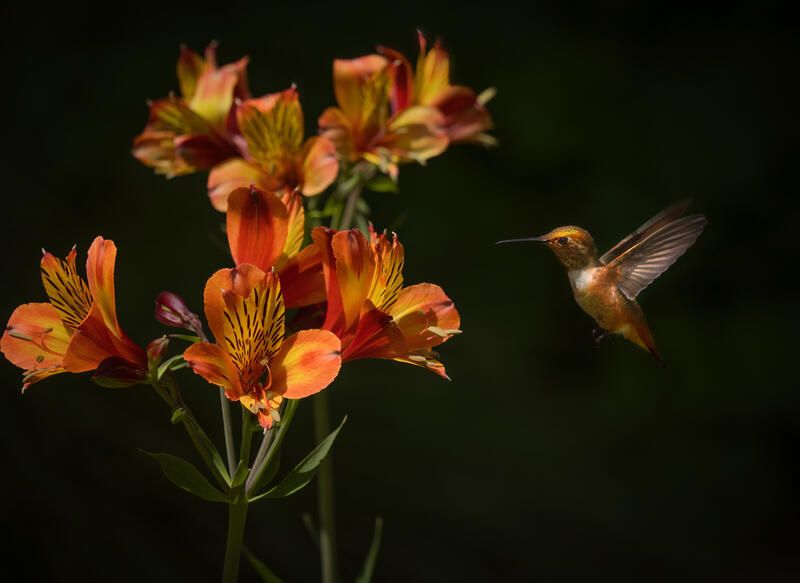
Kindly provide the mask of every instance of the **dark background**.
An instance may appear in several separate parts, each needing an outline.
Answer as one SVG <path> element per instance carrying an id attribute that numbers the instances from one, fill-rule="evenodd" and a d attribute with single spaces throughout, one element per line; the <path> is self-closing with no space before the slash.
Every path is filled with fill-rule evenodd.
<path id="1" fill-rule="evenodd" d="M 37 274 L 41 246 L 62 256 L 76 242 L 82 257 L 95 234 L 113 238 L 119 247 L 117 289 L 121 323 L 142 344 L 164 332 L 152 318 L 152 299 L 162 288 L 177 291 L 200 311 L 202 285 L 213 271 L 228 264 L 218 215 L 207 202 L 202 174 L 166 181 L 132 159 L 129 145 L 146 121 L 145 101 L 178 88 L 173 67 L 181 41 L 199 50 L 217 38 L 223 63 L 249 53 L 251 86 L 257 95 L 299 85 L 310 134 L 322 109 L 333 102 L 331 60 L 367 54 L 379 42 L 416 56 L 415 27 L 442 37 L 453 53 L 453 81 L 477 88 L 498 87 L 491 105 L 500 148 L 455 147 L 425 167 L 402 167 L 400 195 L 369 195 L 377 226 L 395 226 L 406 248 L 406 283 L 436 281 L 456 300 L 466 332 L 441 350 L 453 382 L 390 361 L 349 363 L 332 389 L 335 416 L 351 415 L 335 447 L 341 547 L 349 582 L 369 545 L 374 515 L 386 522 L 376 581 L 581 581 L 587 579 L 789 581 L 800 577 L 800 395 L 796 387 L 797 291 L 786 282 L 797 266 L 795 139 L 797 100 L 786 87 L 797 77 L 797 55 L 788 12 L 775 3 L 602 3 L 565 7 L 487 2 L 473 5 L 430 1 L 362 4 L 281 2 L 113 6 L 114 13 L 26 4 L 1 8 L 3 50 L 2 273 L 0 311 L 5 319 L 19 303 L 45 300 Z M 104 390 L 81 378 L 62 374 L 19 396 L 19 371 L 6 362 L 0 368 L 1 580 L 216 580 L 221 564 L 227 511 L 174 489 L 138 448 L 193 455 L 186 436 L 150 389 Z M 563 223 L 585 226 L 605 249 L 662 208 L 689 195 L 710 223 L 695 247 L 640 298 L 668 366 L 662 370 L 647 353 L 617 338 L 593 347 L 590 320 L 575 306 L 563 271 L 545 249 L 492 246 L 495 240 L 541 233 Z M 252 506 L 246 538 L 252 549 L 290 582 L 318 580 L 318 558 L 300 517 L 316 507 L 313 487 L 291 499 Z M 215 436 L 220 435 L 216 392 L 188 373 L 181 376 L 187 398 Z M 283 458 L 297 461 L 312 445 L 309 405 L 302 404 Z"/>

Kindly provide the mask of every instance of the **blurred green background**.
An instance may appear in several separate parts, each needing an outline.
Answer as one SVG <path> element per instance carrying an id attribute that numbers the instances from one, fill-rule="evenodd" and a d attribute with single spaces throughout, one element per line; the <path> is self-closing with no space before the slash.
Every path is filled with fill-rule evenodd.
<path id="1" fill-rule="evenodd" d="M 298 84 L 310 133 L 321 110 L 333 102 L 331 60 L 367 54 L 379 42 L 416 56 L 415 27 L 442 38 L 453 54 L 453 81 L 477 88 L 498 87 L 491 106 L 500 148 L 455 147 L 425 167 L 402 167 L 400 195 L 369 195 L 376 225 L 396 228 L 406 248 L 405 282 L 439 282 L 456 301 L 466 332 L 442 348 L 452 384 L 418 369 L 387 362 L 349 363 L 332 389 L 335 417 L 351 416 L 335 447 L 340 539 L 346 581 L 351 581 L 368 547 L 375 515 L 385 517 L 385 531 L 375 581 L 582 581 L 589 577 L 641 581 L 788 581 L 800 576 L 800 397 L 795 380 L 797 293 L 786 281 L 796 263 L 796 103 L 787 86 L 797 74 L 796 33 L 787 12 L 777 3 L 678 4 L 619 2 L 566 5 L 427 2 L 394 3 L 220 3 L 210 10 L 188 3 L 115 5 L 108 15 L 71 5 L 47 10 L 33 3 L 0 7 L 4 61 L 3 208 L 2 318 L 21 303 L 45 299 L 37 273 L 41 246 L 62 255 L 76 242 L 82 255 L 97 233 L 116 240 L 118 302 L 122 326 L 142 344 L 164 332 L 152 317 L 152 299 L 163 289 L 175 290 L 200 311 L 202 285 L 213 271 L 229 263 L 220 232 L 221 217 L 207 202 L 202 174 L 166 182 L 129 156 L 130 142 L 147 120 L 145 101 L 178 88 L 173 66 L 182 41 L 198 50 L 217 38 L 223 63 L 249 53 L 251 86 L 257 95 Z M 2 462 L 0 580 L 216 580 L 221 566 L 227 509 L 199 501 L 172 486 L 137 448 L 193 455 L 183 431 L 169 424 L 169 411 L 149 389 L 103 390 L 82 377 L 60 376 L 19 397 L 20 371 L 5 362 L 0 369 L 0 458 Z M 497 239 L 538 234 L 560 224 L 581 224 L 606 249 L 663 207 L 688 196 L 710 222 L 696 245 L 640 298 L 668 367 L 663 369 L 645 352 L 616 338 L 593 347 L 590 320 L 574 305 L 566 278 L 552 255 L 536 246 L 494 247 Z M 286 501 L 260 503 L 251 510 L 246 539 L 253 551 L 289 581 L 318 580 L 318 555 L 301 522 L 302 513 L 315 511 L 314 487 Z M 201 419 L 220 436 L 216 392 L 186 372 L 184 392 Z M 302 404 L 283 459 L 299 460 L 312 445 L 309 404 Z"/>

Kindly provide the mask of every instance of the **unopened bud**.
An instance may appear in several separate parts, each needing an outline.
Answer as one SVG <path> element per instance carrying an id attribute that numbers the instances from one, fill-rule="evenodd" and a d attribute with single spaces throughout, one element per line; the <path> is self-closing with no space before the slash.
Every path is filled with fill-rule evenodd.
<path id="1" fill-rule="evenodd" d="M 163 359 L 169 344 L 169 340 L 165 335 L 160 338 L 155 339 L 149 343 L 146 350 L 147 354 L 148 366 L 151 371 L 157 368 Z"/>
<path id="2" fill-rule="evenodd" d="M 155 316 L 157 321 L 167 326 L 181 328 L 197 332 L 200 325 L 200 321 L 197 315 L 190 310 L 182 298 L 171 292 L 165 291 L 160 293 L 156 299 L 155 306 Z"/>
<path id="3" fill-rule="evenodd" d="M 147 372 L 142 368 L 119 357 L 114 356 L 105 359 L 100 363 L 92 377 L 92 381 L 103 387 L 110 388 L 124 388 L 145 382 L 147 377 Z"/>

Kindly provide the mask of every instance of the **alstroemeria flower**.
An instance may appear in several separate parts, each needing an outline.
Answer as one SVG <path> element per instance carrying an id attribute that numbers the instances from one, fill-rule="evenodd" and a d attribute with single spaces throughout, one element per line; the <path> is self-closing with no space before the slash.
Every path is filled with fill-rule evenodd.
<path id="1" fill-rule="evenodd" d="M 419 53 L 415 73 L 404 55 L 390 48 L 380 47 L 378 51 L 392 62 L 390 69 L 392 79 L 390 97 L 393 109 L 400 111 L 413 106 L 429 106 L 438 109 L 444 117 L 444 128 L 451 143 L 472 142 L 487 145 L 496 145 L 495 137 L 485 133 L 494 126 L 491 117 L 485 105 L 495 94 L 494 89 L 488 89 L 477 95 L 470 87 L 450 85 L 450 56 L 437 39 L 432 49 L 426 52 L 427 42 L 423 34 L 418 31 Z"/>
<path id="2" fill-rule="evenodd" d="M 350 60 L 336 59 L 333 66 L 335 93 L 339 107 L 327 108 L 319 118 L 320 133 L 335 144 L 338 153 L 345 160 L 352 162 L 364 159 L 380 167 L 384 171 L 396 177 L 398 163 L 413 161 L 422 162 L 443 152 L 448 144 L 448 137 L 444 129 L 445 118 L 436 107 L 416 106 L 399 109 L 390 104 L 391 83 L 392 79 L 390 61 L 381 55 L 374 54 Z"/>
<path id="3" fill-rule="evenodd" d="M 369 242 L 359 230 L 336 231 L 319 226 L 312 233 L 315 244 L 320 248 L 324 270 L 328 305 L 323 328 L 331 331 L 341 339 L 343 361 L 361 358 L 384 358 L 421 366 L 447 378 L 444 367 L 432 349 L 460 332 L 460 317 L 452 301 L 439 286 L 427 282 L 403 288 L 404 251 L 396 236 L 377 235 L 372 230 Z"/>
<path id="4" fill-rule="evenodd" d="M 301 249 L 305 233 L 303 201 L 298 193 L 291 191 L 280 197 L 270 192 L 262 191 L 252 187 L 234 190 L 229 196 L 227 214 L 227 234 L 231 254 L 236 265 L 251 264 L 266 272 L 273 270 L 279 275 L 286 305 L 291 308 L 307 306 L 325 301 L 325 289 L 319 250 L 314 244 Z"/>
<path id="5" fill-rule="evenodd" d="M 212 384 L 222 387 L 230 400 L 237 401 L 258 417 L 261 426 L 267 428 L 280 419 L 278 409 L 283 398 L 298 399 L 318 392 L 328 386 L 337 375 L 341 365 L 341 343 L 335 335 L 325 330 L 304 330 L 285 338 L 284 303 L 278 276 L 273 273 L 266 273 L 254 265 L 242 264 L 235 268 L 219 270 L 208 280 L 204 293 L 205 316 L 217 343 L 197 343 L 185 350 L 184 357 L 193 371 Z"/>
<path id="6" fill-rule="evenodd" d="M 326 109 L 318 121 L 322 133 L 334 142 L 341 157 L 352 162 L 363 158 L 395 177 L 398 163 L 412 161 L 422 162 L 443 152 L 450 143 L 465 142 L 493 144 L 495 140 L 485 132 L 492 127 L 491 117 L 484 106 L 495 92 L 488 90 L 479 95 L 467 87 L 449 85 L 449 56 L 438 42 L 428 53 L 424 36 L 419 33 L 420 52 L 415 75 L 408 60 L 400 52 L 380 46 L 379 53 L 351 60 L 335 60 L 334 65 L 335 92 L 339 107 Z"/>
<path id="7" fill-rule="evenodd" d="M 227 207 L 227 195 L 236 188 L 255 185 L 262 189 L 280 193 L 287 191 L 297 190 L 306 196 L 313 196 L 321 193 L 335 180 L 338 172 L 338 162 L 333 144 L 325 137 L 312 137 L 304 141 L 304 125 L 303 114 L 296 88 L 292 87 L 285 91 L 243 101 L 236 107 L 236 119 L 239 135 L 235 138 L 245 159 L 232 159 L 214 169 L 209 175 L 208 188 L 212 203 L 216 209 L 224 212 Z"/>
<path id="8" fill-rule="evenodd" d="M 97 237 L 88 251 L 85 280 L 78 275 L 76 267 L 76 249 L 72 249 L 64 261 L 45 251 L 41 263 L 41 276 L 49 302 L 23 304 L 14 311 L 0 340 L 0 349 L 8 360 L 24 370 L 23 391 L 32 384 L 55 374 L 66 372 L 79 373 L 97 369 L 104 360 L 114 364 L 105 368 L 125 367 L 129 376 L 134 371 L 147 371 L 147 360 L 144 351 L 129 339 L 119 326 L 116 313 L 114 279 L 114 271 L 117 249 L 112 241 Z"/>
<path id="9" fill-rule="evenodd" d="M 157 173 L 171 177 L 210 168 L 237 154 L 230 128 L 229 118 L 235 99 L 246 99 L 250 97 L 246 76 L 247 57 L 221 67 L 216 64 L 216 43 L 212 43 L 206 50 L 204 58 L 183 46 L 177 65 L 177 73 L 182 97 L 172 96 L 151 102 L 149 120 L 143 132 L 134 139 L 133 155 L 144 164 L 154 168 Z"/>

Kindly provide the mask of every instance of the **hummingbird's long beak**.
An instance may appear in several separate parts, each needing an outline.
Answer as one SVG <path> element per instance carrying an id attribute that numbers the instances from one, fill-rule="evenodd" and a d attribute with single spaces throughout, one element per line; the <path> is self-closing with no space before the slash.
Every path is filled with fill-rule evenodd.
<path id="1" fill-rule="evenodd" d="M 515 239 L 498 241 L 496 244 L 501 244 L 521 242 L 535 242 L 546 243 L 548 240 L 546 236 L 537 236 L 539 237 L 534 237 Z"/>

